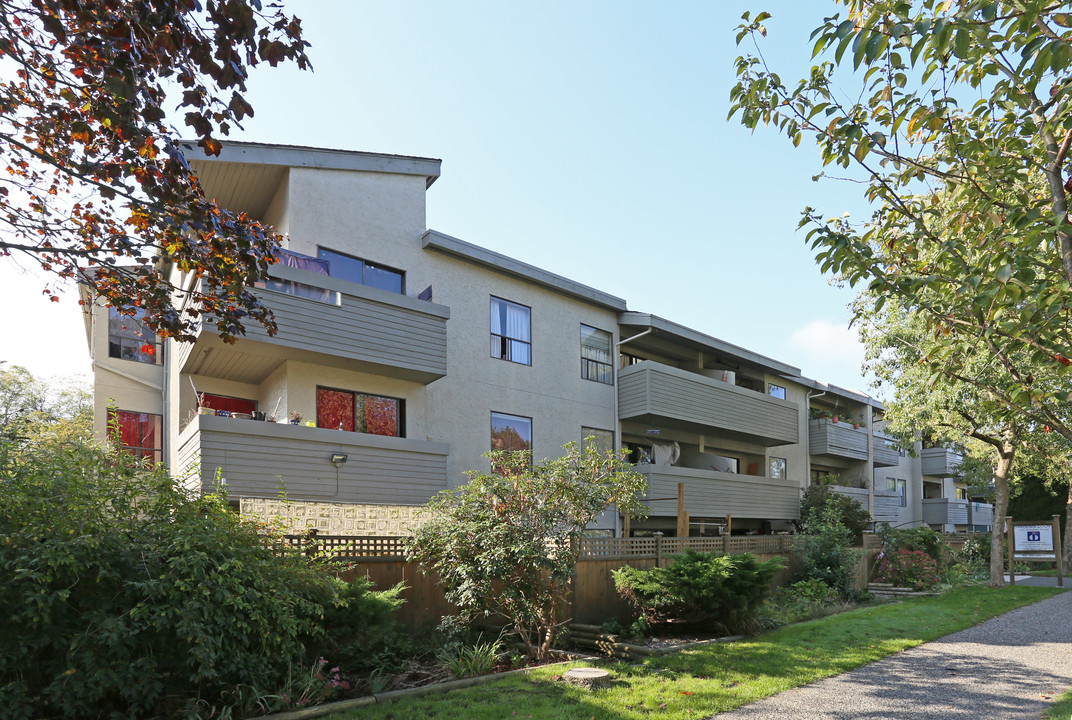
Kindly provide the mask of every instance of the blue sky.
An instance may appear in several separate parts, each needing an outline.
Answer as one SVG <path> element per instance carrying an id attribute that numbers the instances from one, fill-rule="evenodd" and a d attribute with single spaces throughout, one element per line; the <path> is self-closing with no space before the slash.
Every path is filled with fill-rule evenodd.
<path id="1" fill-rule="evenodd" d="M 428 193 L 428 226 L 626 298 L 632 310 L 654 313 L 797 366 L 813 377 L 848 387 L 863 387 L 854 333 L 847 332 L 849 291 L 829 286 L 796 228 L 802 207 L 812 205 L 831 215 L 867 213 L 858 185 L 811 179 L 820 169 L 817 151 L 805 142 L 798 150 L 770 128 L 750 133 L 726 117 L 737 54 L 734 30 L 743 11 L 766 9 L 774 13 L 762 52 L 787 81 L 804 75 L 811 63 L 808 33 L 823 17 L 840 9 L 831 4 L 788 2 L 746 3 L 534 2 L 339 2 L 289 0 L 287 9 L 302 18 L 315 71 L 261 67 L 251 80 L 249 98 L 257 112 L 236 139 L 437 157 L 443 160 L 442 176 Z M 7 306 L 25 309 L 0 320 L 5 346 L 0 359 L 23 363 L 42 374 L 88 372 L 88 357 L 73 294 L 62 304 L 35 303 L 40 281 L 0 270 L 0 289 Z"/>

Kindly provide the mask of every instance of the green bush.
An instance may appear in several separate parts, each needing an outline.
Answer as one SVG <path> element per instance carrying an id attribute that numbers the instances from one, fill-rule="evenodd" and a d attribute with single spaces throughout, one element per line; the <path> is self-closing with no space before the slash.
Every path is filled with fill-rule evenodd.
<path id="1" fill-rule="evenodd" d="M 758 625 L 764 629 L 773 629 L 789 624 L 825 616 L 849 607 L 839 598 L 838 593 L 825 583 L 819 580 L 804 580 L 783 588 L 779 588 L 762 604 L 757 613 Z"/>
<path id="2" fill-rule="evenodd" d="M 0 448 L 0 488 L 6 508 L 0 515 L 0 604 L 6 616 L 0 626 L 0 704 L 12 718 L 49 717 L 147 718 L 235 705 L 235 695 L 263 693 L 284 686 L 293 668 L 307 665 L 306 643 L 321 641 L 323 608 L 338 605 L 338 591 L 324 573 L 297 557 L 273 552 L 265 545 L 264 529 L 239 518 L 217 497 L 195 498 L 167 477 L 163 469 L 147 470 L 123 455 L 84 445 L 13 457 Z"/>
<path id="3" fill-rule="evenodd" d="M 384 664 L 382 655 L 387 639 L 393 636 L 395 625 L 394 611 L 405 602 L 400 596 L 405 587 L 402 583 L 383 591 L 373 591 L 373 582 L 363 577 L 358 577 L 348 582 L 334 578 L 329 579 L 335 590 L 335 601 L 325 605 L 322 623 L 324 634 L 315 644 L 311 655 L 330 658 L 332 663 L 343 666 L 351 672 L 377 668 Z"/>
<path id="4" fill-rule="evenodd" d="M 837 504 L 832 504 L 812 512 L 803 528 L 803 533 L 798 539 L 794 550 L 799 566 L 797 576 L 799 580 L 818 580 L 832 588 L 840 597 L 846 599 L 854 597 L 853 582 L 856 574 L 860 553 L 852 547 L 854 533 L 842 523 L 841 507 Z"/>
<path id="5" fill-rule="evenodd" d="M 943 546 L 942 537 L 939 533 L 928 527 L 908 528 L 892 528 L 884 522 L 879 529 L 879 533 L 884 553 L 891 553 L 903 550 L 923 552 L 932 558 L 939 567 L 943 564 Z"/>
<path id="6" fill-rule="evenodd" d="M 711 627 L 720 627 L 731 632 L 744 627 L 768 592 L 774 575 L 783 566 L 780 557 L 763 562 L 750 554 L 725 555 L 688 550 L 667 568 L 640 569 L 624 567 L 612 572 L 618 593 L 634 606 L 648 623 L 662 622 L 669 619 L 679 619 Z"/>
<path id="7" fill-rule="evenodd" d="M 839 522 L 849 530 L 852 539 L 859 540 L 870 526 L 872 519 L 866 508 L 853 498 L 837 493 L 829 485 L 812 485 L 805 490 L 801 499 L 800 520 L 796 522 L 797 528 L 802 532 L 824 512 L 835 512 Z"/>
<path id="8" fill-rule="evenodd" d="M 970 566 L 977 567 L 989 567 L 991 555 L 991 537 L 990 533 L 977 534 L 969 535 L 965 541 L 960 551 L 960 557 L 961 561 Z"/>
<path id="9" fill-rule="evenodd" d="M 891 553 L 883 553 L 876 576 L 879 581 L 890 583 L 899 587 L 908 587 L 918 590 L 926 589 L 934 586 L 941 578 L 937 564 L 934 559 L 924 552 L 916 550 L 898 550 Z"/>

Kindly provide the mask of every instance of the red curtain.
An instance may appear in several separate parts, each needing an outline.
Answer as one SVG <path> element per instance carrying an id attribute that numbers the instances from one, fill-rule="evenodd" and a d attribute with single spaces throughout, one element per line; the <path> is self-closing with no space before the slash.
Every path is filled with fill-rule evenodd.
<path id="1" fill-rule="evenodd" d="M 349 431 L 355 431 L 355 422 L 354 393 L 345 391 L 317 388 L 317 425 L 322 428 L 340 428 Z"/>
<path id="2" fill-rule="evenodd" d="M 257 401 L 232 397 L 220 396 L 207 393 L 202 393 L 198 396 L 201 398 L 201 406 L 212 409 L 251 414 L 257 410 Z"/>

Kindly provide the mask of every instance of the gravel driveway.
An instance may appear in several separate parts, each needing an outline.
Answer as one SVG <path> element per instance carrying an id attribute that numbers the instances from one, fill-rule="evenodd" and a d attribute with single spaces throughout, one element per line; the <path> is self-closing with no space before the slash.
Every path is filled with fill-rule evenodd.
<path id="1" fill-rule="evenodd" d="M 940 719 L 973 720 L 1038 720 L 1048 705 L 1047 699 L 1072 687 L 1072 592 L 1067 592 L 1012 612 L 841 675 L 800 687 L 713 717 L 719 720 L 936 720 Z"/>

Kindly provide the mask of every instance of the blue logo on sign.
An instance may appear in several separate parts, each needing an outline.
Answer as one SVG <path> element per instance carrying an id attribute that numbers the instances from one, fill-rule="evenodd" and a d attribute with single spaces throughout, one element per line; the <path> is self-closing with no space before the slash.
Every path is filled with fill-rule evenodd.
<path id="1" fill-rule="evenodd" d="M 1041 535 L 1040 531 L 1028 531 L 1027 538 L 1028 542 L 1039 542 L 1041 539 Z"/>

